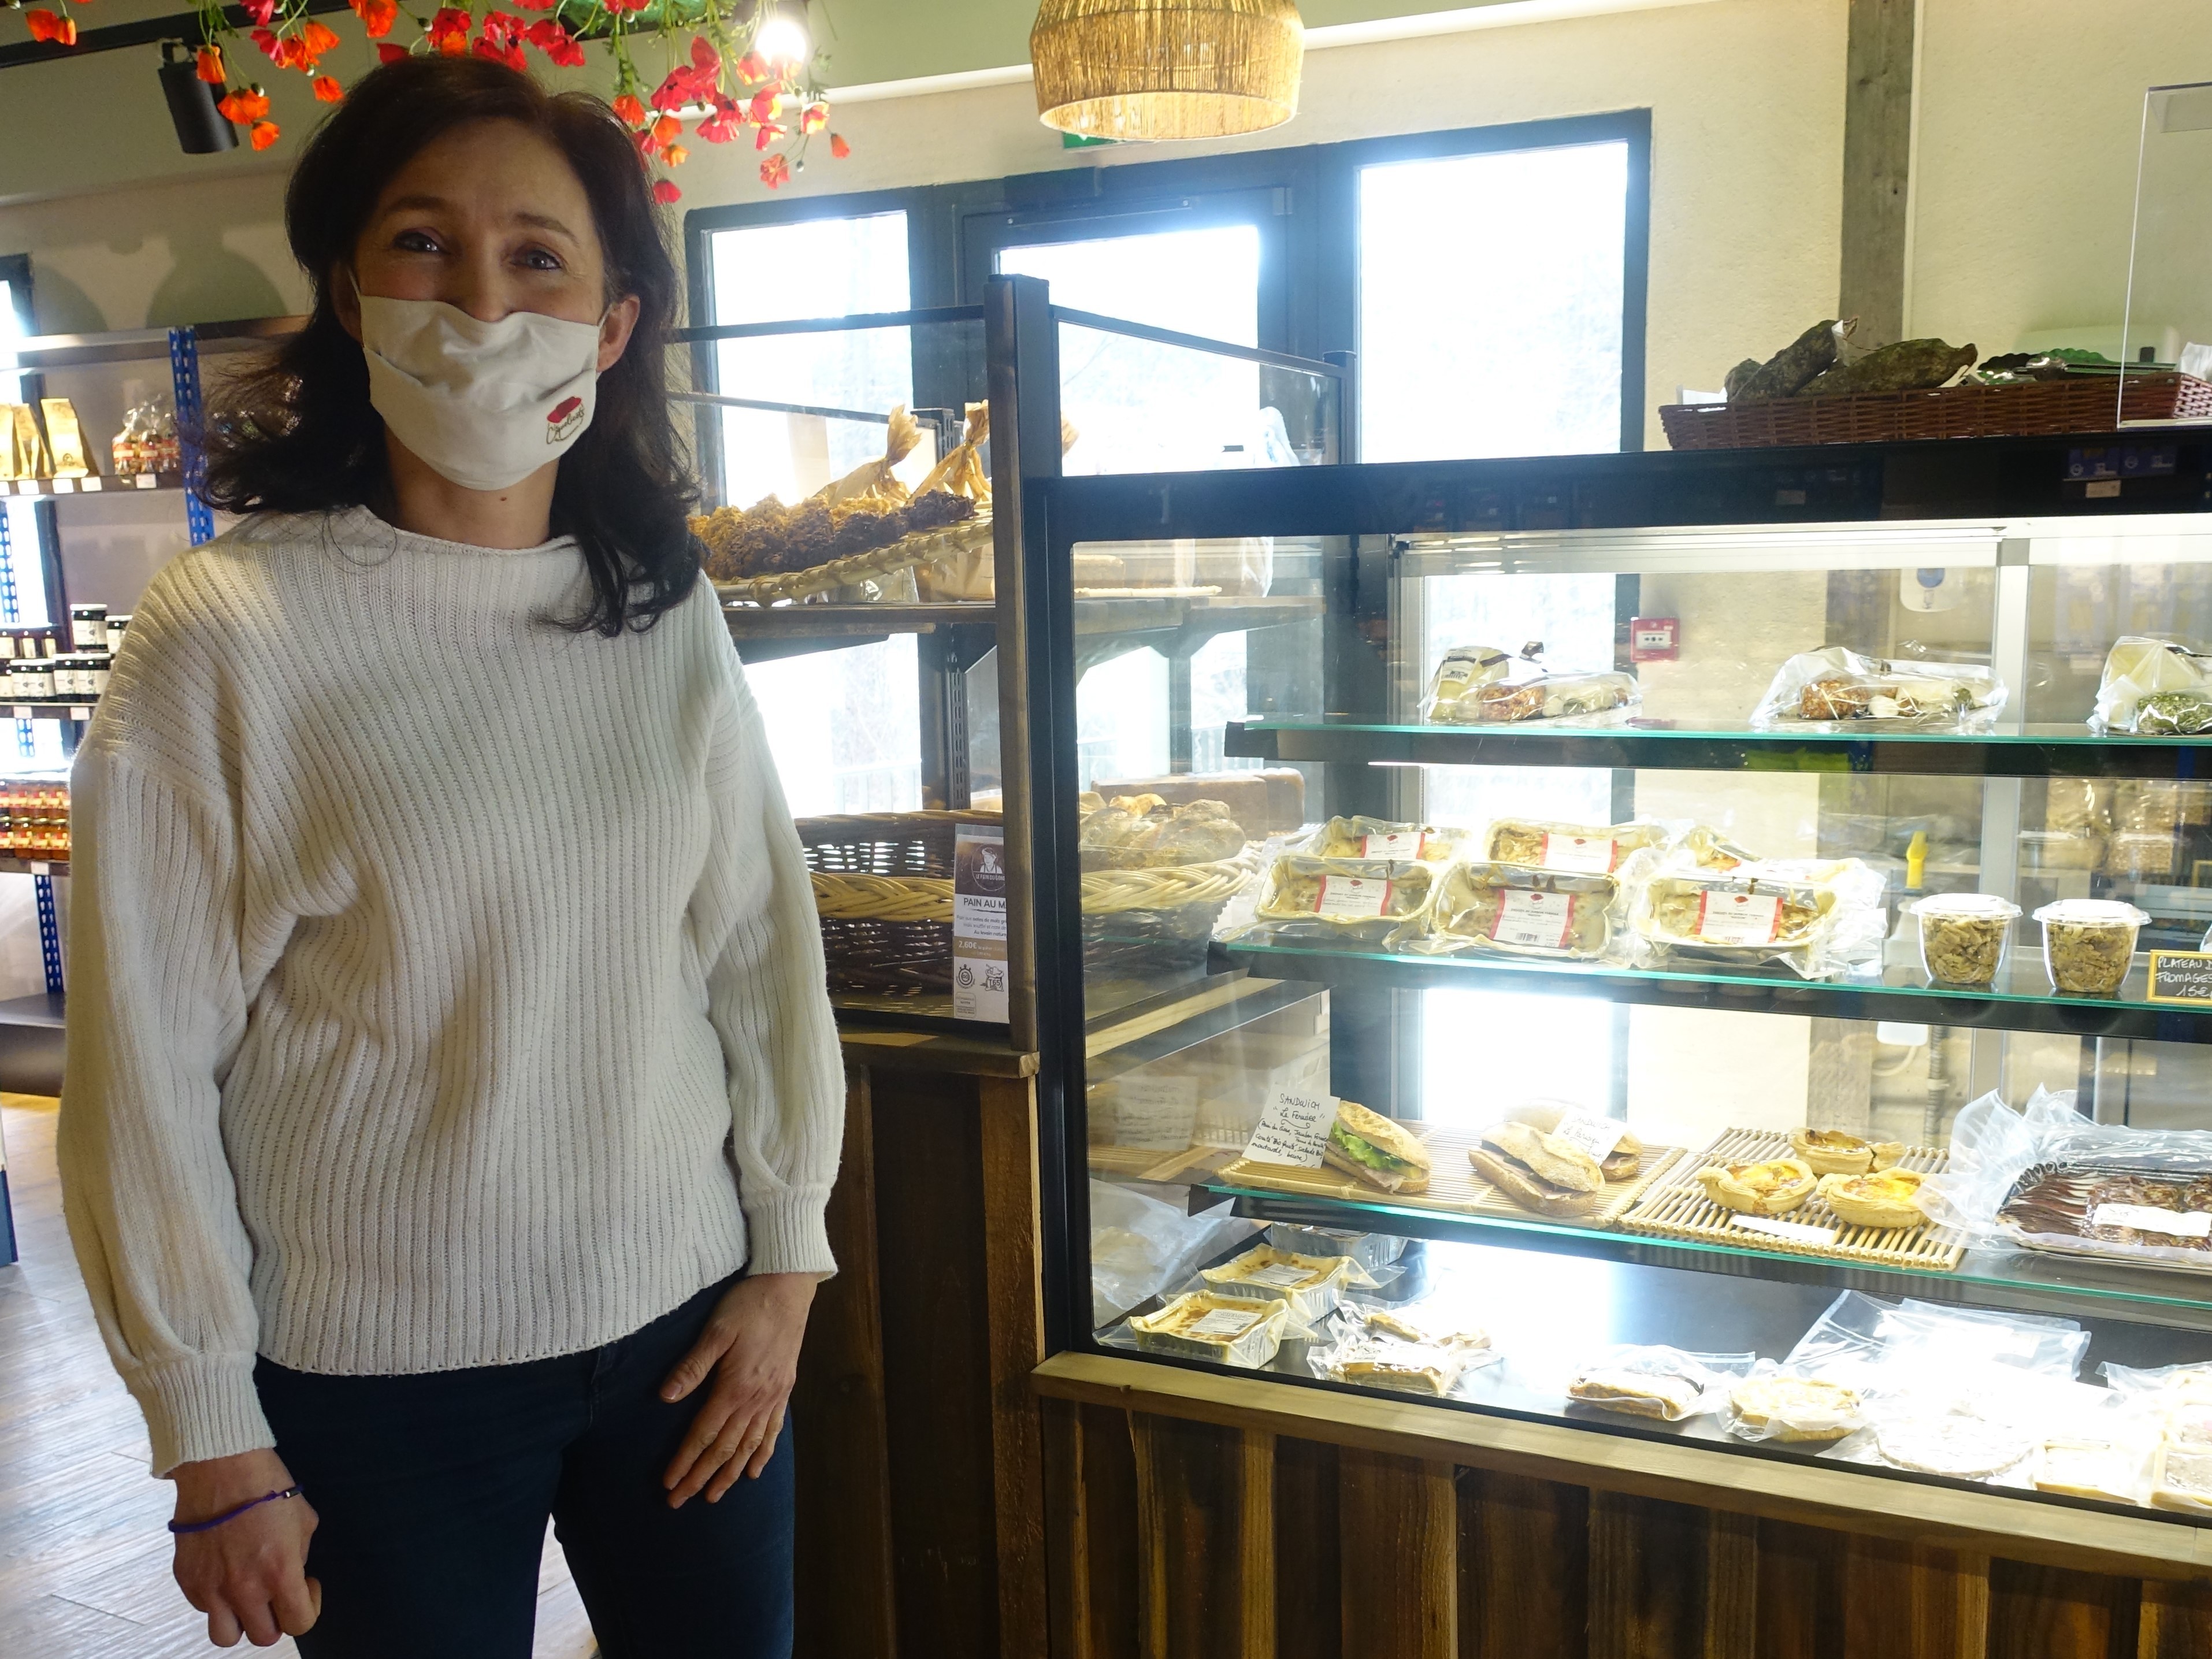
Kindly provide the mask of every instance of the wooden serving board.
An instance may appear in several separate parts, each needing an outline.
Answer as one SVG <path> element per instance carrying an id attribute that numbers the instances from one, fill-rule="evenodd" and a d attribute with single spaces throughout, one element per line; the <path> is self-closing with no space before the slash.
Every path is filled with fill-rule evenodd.
<path id="1" fill-rule="evenodd" d="M 1425 1142 L 1432 1158 L 1430 1190 L 1419 1194 L 1390 1194 L 1328 1165 L 1310 1169 L 1237 1159 L 1220 1170 L 1218 1179 L 1228 1184 L 1351 1202 L 1380 1202 L 1448 1212 L 1516 1219 L 1556 1220 L 1593 1228 L 1607 1228 L 1680 1156 L 1679 1149 L 1646 1146 L 1640 1172 L 1626 1181 L 1608 1182 L 1590 1214 L 1569 1218 L 1547 1217 L 1521 1206 L 1475 1171 L 1466 1153 L 1480 1141 L 1476 1130 L 1401 1120 L 1401 1125 Z"/>
<path id="2" fill-rule="evenodd" d="M 1833 1244 L 1789 1239 L 1734 1225 L 1734 1212 L 1710 1200 L 1696 1182 L 1697 1173 L 1712 1164 L 1763 1162 L 1796 1156 L 1784 1131 L 1732 1129 L 1725 1131 L 1701 1152 L 1677 1162 L 1664 1182 L 1652 1184 L 1620 1220 L 1624 1231 L 1801 1255 L 1940 1273 L 1956 1270 L 1966 1248 L 1956 1236 L 1931 1224 L 1916 1228 L 1883 1230 L 1844 1223 L 1818 1194 L 1775 1220 L 1835 1229 Z M 1948 1154 L 1941 1150 L 1908 1146 L 1898 1161 L 1901 1167 L 1932 1174 L 1948 1167 Z"/>

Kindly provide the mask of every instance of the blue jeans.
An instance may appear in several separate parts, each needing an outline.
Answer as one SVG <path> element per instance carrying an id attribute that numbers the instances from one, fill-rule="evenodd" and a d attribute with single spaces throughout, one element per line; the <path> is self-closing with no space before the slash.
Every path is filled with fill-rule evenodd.
<path id="1" fill-rule="evenodd" d="M 530 1659 L 544 1534 L 550 1516 L 605 1659 L 788 1659 L 793 1632 L 793 1455 L 788 1425 L 761 1478 L 738 1480 L 716 1504 L 698 1497 L 671 1511 L 660 1480 L 706 1390 L 673 1406 L 659 1399 L 659 1386 L 698 1334 L 726 1283 L 712 1286 L 633 1334 L 586 1352 L 525 1364 L 405 1376 L 311 1376 L 260 1360 L 254 1378 L 280 1454 L 320 1518 L 306 1564 L 325 1594 L 320 1620 L 297 1644 L 307 1659 Z"/>

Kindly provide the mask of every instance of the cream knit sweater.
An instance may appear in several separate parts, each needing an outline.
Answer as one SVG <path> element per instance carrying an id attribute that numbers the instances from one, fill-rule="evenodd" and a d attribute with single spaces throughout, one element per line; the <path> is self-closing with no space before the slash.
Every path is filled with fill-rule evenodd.
<path id="1" fill-rule="evenodd" d="M 840 1151 L 844 1091 L 808 876 L 734 649 L 706 585 L 645 634 L 575 635 L 537 619 L 580 607 L 586 576 L 572 542 L 501 552 L 402 532 L 358 512 L 258 520 L 170 562 L 148 589 L 75 766 L 67 1074 L 58 1146 L 69 1227 L 112 1358 L 148 1419 L 155 1469 L 272 1444 L 251 1379 L 256 1353 L 307 1372 L 392 1375 L 512 1363 L 584 1350 L 627 1334 L 748 1261 L 757 1272 L 833 1270 L 823 1218 Z"/>

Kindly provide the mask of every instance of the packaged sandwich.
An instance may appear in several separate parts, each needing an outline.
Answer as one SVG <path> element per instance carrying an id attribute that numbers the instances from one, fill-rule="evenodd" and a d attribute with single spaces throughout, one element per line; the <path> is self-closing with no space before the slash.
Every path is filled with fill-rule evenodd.
<path id="1" fill-rule="evenodd" d="M 2212 655 L 2167 641 L 2129 635 L 2116 641 L 2107 653 L 2089 723 L 2092 731 L 2106 734 L 2157 736 L 2195 736 L 2212 730 Z"/>
<path id="2" fill-rule="evenodd" d="M 65 398 L 42 398 L 39 404 L 44 417 L 52 458 L 52 475 L 59 477 L 83 477 L 92 472 L 81 427 L 71 401 Z"/>
<path id="3" fill-rule="evenodd" d="M 1754 1354 L 1691 1354 L 1671 1347 L 1629 1346 L 1611 1348 L 1577 1370 L 1566 1389 L 1569 1399 L 1611 1412 L 1676 1422 L 1720 1408 L 1731 1382 L 1747 1375 L 1755 1361 Z"/>
<path id="4" fill-rule="evenodd" d="M 2031 1480 L 2036 1490 L 2075 1497 L 2130 1504 L 2142 1502 L 2143 1461 L 2140 1448 L 2121 1439 L 2060 1437 L 2043 1439 L 2036 1450 Z"/>
<path id="5" fill-rule="evenodd" d="M 1349 1256 L 1318 1257 L 1297 1255 L 1263 1243 L 1219 1267 L 1202 1269 L 1200 1276 L 1218 1297 L 1285 1303 L 1297 1324 L 1310 1326 L 1337 1308 L 1348 1285 L 1372 1285 L 1372 1279 Z"/>
<path id="6" fill-rule="evenodd" d="M 1750 718 L 1753 729 L 1842 732 L 1885 727 L 1969 732 L 1989 730 L 2006 702 L 2006 690 L 1986 665 L 1910 660 L 1893 661 L 1862 655 L 1840 646 L 1792 656 L 1781 667 Z"/>
<path id="7" fill-rule="evenodd" d="M 1426 1304 L 1400 1310 L 1347 1308 L 1340 1317 L 1340 1339 L 1334 1346 L 1310 1358 L 1316 1374 L 1342 1382 L 1402 1390 L 1443 1397 L 1451 1393 L 1466 1372 L 1498 1358 L 1487 1331 L 1467 1324 Z"/>
<path id="8" fill-rule="evenodd" d="M 1612 878 L 1492 863 L 1456 864 L 1445 872 L 1424 915 L 1389 941 L 1393 947 L 1431 955 L 1492 951 L 1566 960 L 1595 960 L 1604 956 L 1612 937 L 1612 916 L 1618 902 L 1618 887 Z"/>
<path id="9" fill-rule="evenodd" d="M 1547 720 L 1574 724 L 1603 723 L 1617 718 L 1640 701 L 1640 688 L 1632 674 L 1614 671 L 1548 672 L 1538 665 L 1541 644 L 1525 646 L 1518 661 L 1489 647 L 1458 647 L 1447 653 L 1433 675 L 1422 712 L 1429 723 L 1472 725 Z"/>
<path id="10" fill-rule="evenodd" d="M 1208 1291 L 1192 1291 L 1178 1297 L 1154 1314 L 1132 1316 L 1128 1324 L 1139 1348 L 1181 1357 L 1200 1358 L 1246 1369 L 1259 1369 L 1273 1358 L 1291 1316 L 1287 1303 L 1228 1297 Z"/>
<path id="11" fill-rule="evenodd" d="M 1856 1390 L 1841 1382 L 1787 1372 L 1768 1361 L 1761 1361 L 1750 1376 L 1733 1386 L 1729 1395 L 1725 1424 L 1729 1432 L 1743 1439 L 1799 1443 L 1835 1441 L 1862 1427 L 1861 1401 Z"/>
<path id="12" fill-rule="evenodd" d="M 1542 1215 L 1576 1219 L 1593 1214 L 1600 1205 L 1607 1179 L 1602 1161 L 1569 1137 L 1540 1130 L 1531 1124 L 1508 1120 L 1486 1127 L 1468 1153 L 1473 1169 L 1516 1205 Z"/>
<path id="13" fill-rule="evenodd" d="M 1770 1217 L 1784 1214 L 1801 1206 L 1814 1192 L 1819 1179 L 1807 1164 L 1794 1158 L 1760 1162 L 1715 1164 L 1699 1170 L 1693 1179 L 1710 1200 L 1723 1208 L 1738 1212 Z"/>
<path id="14" fill-rule="evenodd" d="M 1393 822 L 1361 816 L 1334 817 L 1313 836 L 1305 850 L 1319 857 L 1448 863 L 1462 855 L 1473 837 L 1468 830 L 1427 824 Z"/>
<path id="15" fill-rule="evenodd" d="M 1788 1132 L 1792 1151 L 1818 1175 L 1861 1175 L 1871 1170 L 1886 1169 L 1897 1162 L 1904 1149 L 1898 1142 L 1870 1142 L 1841 1131 L 1799 1127 Z"/>
<path id="16" fill-rule="evenodd" d="M 1485 855 L 1492 862 L 1601 876 L 1613 874 L 1631 854 L 1644 848 L 1663 846 L 1670 838 L 1666 826 L 1648 821 L 1604 826 L 1503 817 L 1492 823 L 1484 836 Z"/>
<path id="17" fill-rule="evenodd" d="M 1406 1126 L 1349 1101 L 1339 1101 L 1336 1117 L 1323 1147 L 1324 1163 L 1388 1194 L 1419 1194 L 1428 1191 L 1432 1165 L 1427 1146 Z"/>
<path id="18" fill-rule="evenodd" d="M 1426 907 L 1437 875 L 1432 866 L 1416 861 L 1320 858 L 1285 854 L 1275 859 L 1268 870 L 1255 913 L 1256 920 L 1270 924 L 1278 936 L 1307 933 L 1338 939 L 1361 939 L 1379 942 Z"/>

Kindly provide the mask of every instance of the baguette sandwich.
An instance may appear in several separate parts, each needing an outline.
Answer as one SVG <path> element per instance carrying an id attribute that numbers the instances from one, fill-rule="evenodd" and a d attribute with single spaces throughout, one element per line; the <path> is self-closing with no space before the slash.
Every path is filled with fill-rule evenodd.
<path id="1" fill-rule="evenodd" d="M 1468 1153 L 1474 1169 L 1518 1206 L 1551 1217 L 1574 1218 L 1589 1215 L 1596 1210 L 1606 1177 L 1600 1164 L 1583 1150 L 1523 1123 L 1509 1121 L 1490 1126 Z"/>
<path id="2" fill-rule="evenodd" d="M 1419 1194 L 1428 1190 L 1431 1169 L 1431 1154 L 1418 1137 L 1401 1124 L 1351 1102 L 1341 1102 L 1322 1150 L 1323 1161 L 1364 1182 L 1392 1194 Z"/>
<path id="3" fill-rule="evenodd" d="M 1599 1160 L 1605 1181 L 1616 1182 L 1631 1179 L 1641 1172 L 1644 1151 L 1643 1142 L 1623 1126 L 1613 1150 Z M 1527 1125 L 1548 1135 L 1573 1113 L 1570 1108 L 1539 1101 L 1517 1107 L 1505 1114 L 1505 1121 Z"/>

